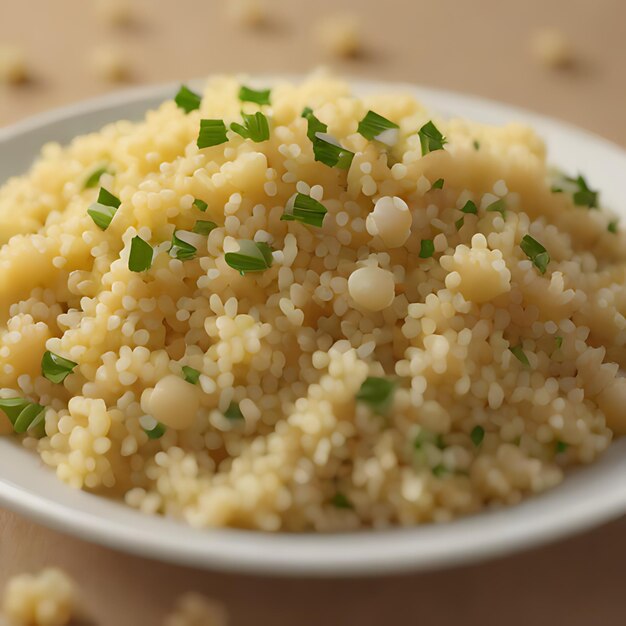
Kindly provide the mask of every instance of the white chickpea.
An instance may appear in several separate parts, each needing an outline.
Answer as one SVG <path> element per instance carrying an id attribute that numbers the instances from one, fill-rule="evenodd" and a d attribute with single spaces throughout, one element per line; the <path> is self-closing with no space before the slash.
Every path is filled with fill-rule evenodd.
<path id="1" fill-rule="evenodd" d="M 404 245 L 410 235 L 412 223 L 412 217 L 408 205 L 400 198 L 396 196 L 385 196 L 378 199 L 373 210 L 368 216 L 366 222 L 366 227 L 369 234 L 373 236 L 379 236 L 385 245 L 389 248 L 395 248 Z"/>
<path id="2" fill-rule="evenodd" d="M 364 267 L 356 270 L 351 274 L 348 280 L 348 286 L 349 294 L 358 306 L 371 311 L 380 311 L 390 306 L 393 301 L 395 294 L 395 284 L 392 272 L 376 267 Z"/>
<path id="3" fill-rule="evenodd" d="M 183 430 L 191 426 L 196 416 L 199 406 L 198 389 L 177 375 L 168 375 L 158 381 L 154 388 L 145 390 L 141 398 L 141 408 L 156 420 L 166 426 L 176 430 Z"/>

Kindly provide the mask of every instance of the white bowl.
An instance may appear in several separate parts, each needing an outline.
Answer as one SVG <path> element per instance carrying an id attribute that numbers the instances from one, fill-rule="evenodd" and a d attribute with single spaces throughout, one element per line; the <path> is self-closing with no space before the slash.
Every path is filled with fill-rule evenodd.
<path id="1" fill-rule="evenodd" d="M 272 534 L 235 530 L 196 530 L 170 519 L 146 516 L 114 501 L 68 488 L 34 455 L 9 438 L 0 438 L 0 503 L 53 528 L 124 551 L 173 562 L 206 568 L 261 573 L 324 576 L 353 574 L 369 575 L 439 567 L 475 561 L 544 543 L 593 526 L 626 513 L 626 438 L 613 444 L 597 463 L 571 472 L 561 486 L 514 507 L 474 515 L 450 523 L 384 531 L 368 531 L 346 534 Z M 407 85 L 354 81 L 356 93 L 396 90 L 413 93 L 434 111 L 447 116 L 460 116 L 495 124 L 518 121 L 532 125 L 547 141 L 550 160 L 570 173 L 583 172 L 602 193 L 603 203 L 626 215 L 623 177 L 626 172 L 626 152 L 605 140 L 556 121 L 496 103 L 462 95 Z M 47 113 L 0 131 L 0 181 L 26 170 L 42 145 L 51 140 L 67 142 L 73 137 L 119 119 L 139 119 L 146 110 L 175 95 L 178 85 L 165 85 L 128 91 Z"/>

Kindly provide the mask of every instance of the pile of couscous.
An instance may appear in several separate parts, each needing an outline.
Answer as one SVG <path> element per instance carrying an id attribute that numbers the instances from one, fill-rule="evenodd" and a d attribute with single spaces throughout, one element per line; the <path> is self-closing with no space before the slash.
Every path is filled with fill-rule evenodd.
<path id="1" fill-rule="evenodd" d="M 342 82 L 319 74 L 300 85 L 277 84 L 267 89 L 230 77 L 213 78 L 202 95 L 184 87 L 139 123 L 121 121 L 73 141 L 69 147 L 47 144 L 29 174 L 8 181 L 0 191 L 0 403 L 0 429 L 18 433 L 67 484 L 122 498 L 145 513 L 172 515 L 198 527 L 230 526 L 277 531 L 326 531 L 443 521 L 493 505 L 509 504 L 559 484 L 568 466 L 593 462 L 625 428 L 626 380 L 617 373 L 626 363 L 626 238 L 584 175 L 559 173 L 546 167 L 544 143 L 529 129 L 513 124 L 501 128 L 433 117 L 412 96 L 395 93 L 359 98 Z"/>

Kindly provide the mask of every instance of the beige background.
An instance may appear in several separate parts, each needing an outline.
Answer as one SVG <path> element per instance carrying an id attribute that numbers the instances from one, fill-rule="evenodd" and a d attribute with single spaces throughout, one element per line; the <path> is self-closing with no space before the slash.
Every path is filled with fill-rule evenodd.
<path id="1" fill-rule="evenodd" d="M 487 96 L 565 119 L 626 145 L 626 2 L 622 0 L 529 0 L 514 3 L 503 0 L 313 0 L 268 0 L 271 21 L 254 33 L 233 25 L 223 17 L 223 0 L 135 0 L 137 20 L 127 28 L 113 29 L 99 22 L 93 10 L 94 0 L 0 0 L 0 44 L 14 43 L 26 49 L 34 80 L 20 88 L 0 89 L 0 126 L 49 108 L 102 93 L 113 88 L 95 77 L 88 60 L 95 46 L 113 45 L 126 53 L 133 84 L 185 79 L 215 72 L 304 72 L 324 62 L 349 75 L 410 81 Z M 566 542 L 486 564 L 431 574 L 362 581 L 313 581 L 266 579 L 207 573 L 153 563 L 69 539 L 0 510 L 0 586 L 13 573 L 49 565 L 64 566 L 78 581 L 95 623 L 105 626 L 157 626 L 178 593 L 195 588 L 227 602 L 237 626 L 315 626 L 374 625 L 514 626 L 567 624 L 571 626 L 624 626 L 626 622 L 626 519 Z M 361 58 L 337 63 L 323 56 L 310 32 L 316 16 L 339 11 L 353 11 L 362 17 L 366 47 Z M 542 26 L 557 26 L 571 38 L 579 63 L 567 71 L 551 71 L 533 62 L 528 51 L 530 33 Z"/>

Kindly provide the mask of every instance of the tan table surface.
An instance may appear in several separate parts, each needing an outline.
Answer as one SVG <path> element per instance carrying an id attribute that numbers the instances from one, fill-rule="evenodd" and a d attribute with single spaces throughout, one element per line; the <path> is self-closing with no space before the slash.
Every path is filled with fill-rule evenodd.
<path id="1" fill-rule="evenodd" d="M 94 76 L 88 60 L 95 45 L 114 45 L 127 52 L 133 84 L 186 79 L 216 72 L 304 72 L 324 62 L 349 75 L 410 81 L 494 98 L 568 120 L 626 145 L 626 69 L 626 2 L 622 0 L 527 0 L 515 3 L 505 0 L 388 0 L 379 3 L 372 0 L 269 0 L 272 21 L 256 33 L 235 27 L 223 18 L 223 0 L 136 0 L 137 24 L 117 30 L 102 25 L 94 16 L 92 0 L 0 0 L 0 42 L 22 45 L 28 53 L 35 80 L 17 89 L 0 89 L 0 126 L 54 106 L 100 94 L 112 88 Z M 474 626 L 520 625 L 625 626 L 626 519 L 558 544 L 485 564 L 435 573 L 362 581 L 312 581 L 268 579 L 207 573 L 155 563 L 123 555 L 56 534 L 8 512 L 0 511 L 0 586 L 13 573 L 54 564 L 66 568 L 78 581 L 96 623 L 105 626 L 156 626 L 178 593 L 194 588 L 227 602 L 237 626 L 315 626 L 432 624 Z M 351 10 L 362 16 L 368 50 L 360 59 L 331 63 L 321 54 L 310 32 L 316 15 Z M 534 64 L 528 53 L 530 32 L 542 26 L 556 26 L 571 37 L 581 61 L 575 69 L 558 73 Z"/>

